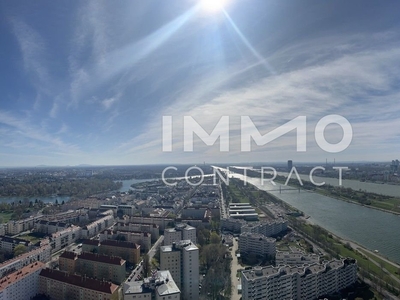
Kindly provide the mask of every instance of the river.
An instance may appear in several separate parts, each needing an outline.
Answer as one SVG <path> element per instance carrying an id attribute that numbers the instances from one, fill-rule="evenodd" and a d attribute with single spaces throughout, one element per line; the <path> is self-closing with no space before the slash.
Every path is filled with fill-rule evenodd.
<path id="1" fill-rule="evenodd" d="M 118 191 L 121 192 L 126 192 L 130 190 L 131 189 L 131 185 L 137 183 L 152 181 L 158 180 L 160 179 L 133 179 L 129 180 L 118 180 L 118 182 L 122 182 L 123 185 L 122 186 Z"/>
<path id="2" fill-rule="evenodd" d="M 355 190 L 362 190 L 368 192 L 395 197 L 400 197 L 400 185 L 390 184 L 381 184 L 370 182 L 363 182 L 356 180 L 342 179 L 341 187 L 342 186 L 346 188 L 351 188 Z M 322 183 L 324 182 L 333 186 L 339 186 L 339 174 L 337 178 L 322 177 L 313 175 L 313 180 L 318 183 Z M 234 166 L 234 168 L 241 169 L 247 169 L 259 172 L 262 171 L 259 169 L 254 169 L 251 167 L 244 167 Z M 299 174 L 300 178 L 305 181 L 310 181 L 309 175 Z M 277 172 L 277 175 L 288 177 L 288 172 Z M 273 174 L 267 169 L 263 172 L 266 174 Z M 293 173 L 291 178 L 296 179 L 296 175 Z"/>
<path id="3" fill-rule="evenodd" d="M 251 178 L 247 177 L 247 182 L 254 185 L 262 190 L 268 191 L 275 196 L 310 216 L 310 220 L 338 236 L 357 243 L 368 249 L 373 250 L 377 249 L 384 256 L 395 262 L 400 263 L 400 240 L 399 236 L 400 228 L 400 216 L 335 199 L 330 197 L 323 196 L 319 194 L 303 190 L 299 194 L 298 189 L 284 190 L 279 194 L 279 182 L 275 186 L 270 183 L 266 182 L 262 186 L 259 178 Z M 230 173 L 230 176 L 244 180 L 243 175 Z M 286 186 L 281 188 L 291 188 Z"/>
<path id="4" fill-rule="evenodd" d="M 23 202 L 26 201 L 30 201 L 35 202 L 36 199 L 39 200 L 43 201 L 45 203 L 55 203 L 57 199 L 57 201 L 61 204 L 63 200 L 65 202 L 69 201 L 71 197 L 69 196 L 42 196 L 26 197 L 17 196 L 13 197 L 0 197 L 0 202 L 12 203 L 13 202 L 18 203 L 19 201 Z M 122 187 L 117 191 L 124 192 L 129 191 L 131 185 L 135 183 L 150 181 L 155 180 L 153 179 L 133 179 L 131 180 L 121 180 L 119 181 L 123 183 Z"/>

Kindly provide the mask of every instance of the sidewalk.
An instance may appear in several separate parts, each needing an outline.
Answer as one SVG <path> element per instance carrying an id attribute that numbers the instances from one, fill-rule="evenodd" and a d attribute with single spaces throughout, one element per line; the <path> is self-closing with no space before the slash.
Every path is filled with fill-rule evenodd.
<path id="1" fill-rule="evenodd" d="M 238 300 L 241 298 L 241 294 L 238 294 L 237 287 L 241 282 L 241 281 L 237 279 L 236 275 L 238 270 L 243 268 L 238 262 L 236 257 L 235 252 L 238 248 L 238 243 L 234 238 L 233 240 L 233 246 L 231 252 L 232 258 L 233 258 L 231 266 L 231 279 L 232 285 L 231 300 Z"/>

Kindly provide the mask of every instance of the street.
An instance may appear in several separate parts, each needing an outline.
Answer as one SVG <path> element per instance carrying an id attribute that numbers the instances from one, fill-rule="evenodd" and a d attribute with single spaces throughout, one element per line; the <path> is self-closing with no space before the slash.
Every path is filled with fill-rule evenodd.
<path id="1" fill-rule="evenodd" d="M 132 271 L 130 276 L 129 276 L 127 280 L 130 281 L 134 281 L 138 280 L 139 276 L 140 276 L 143 269 L 143 260 L 139 262 L 139 263 Z M 148 251 L 149 261 L 151 262 L 152 259 L 156 253 L 158 247 L 160 246 L 164 239 L 164 237 L 162 234 L 157 241 L 155 243 L 152 248 Z"/>
<path id="2" fill-rule="evenodd" d="M 233 239 L 233 246 L 231 252 L 232 258 L 233 258 L 231 266 L 231 279 L 232 285 L 231 300 L 238 300 L 242 297 L 240 296 L 242 295 L 238 294 L 237 286 L 241 284 L 241 280 L 239 280 L 236 276 L 238 270 L 243 268 L 238 262 L 235 252 L 238 248 L 238 241 L 235 240 L 237 239 Z"/>

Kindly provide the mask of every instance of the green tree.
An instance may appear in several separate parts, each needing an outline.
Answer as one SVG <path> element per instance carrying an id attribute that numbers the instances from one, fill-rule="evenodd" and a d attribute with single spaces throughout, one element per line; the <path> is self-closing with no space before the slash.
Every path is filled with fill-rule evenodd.
<path id="1" fill-rule="evenodd" d="M 14 257 L 16 257 L 26 252 L 27 251 L 27 247 L 21 244 L 15 247 L 13 251 Z"/>
<path id="2" fill-rule="evenodd" d="M 212 232 L 210 236 L 210 243 L 213 244 L 217 244 L 221 243 L 221 239 L 219 235 L 216 232 Z"/>
<path id="3" fill-rule="evenodd" d="M 146 254 L 145 256 L 144 254 L 143 263 L 143 277 L 145 278 L 149 276 L 150 272 L 150 260 L 148 254 Z"/>

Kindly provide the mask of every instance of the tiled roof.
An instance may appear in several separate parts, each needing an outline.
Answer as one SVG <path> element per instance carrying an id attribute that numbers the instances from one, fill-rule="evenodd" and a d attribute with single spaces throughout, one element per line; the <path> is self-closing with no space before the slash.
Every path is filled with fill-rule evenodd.
<path id="1" fill-rule="evenodd" d="M 71 274 L 57 270 L 50 269 L 46 268 L 40 272 L 39 276 L 51 279 L 62 282 L 68 284 L 81 287 L 82 288 L 93 290 L 104 293 L 109 294 L 113 294 L 118 288 L 118 286 L 109 282 L 103 281 L 98 280 L 79 275 Z"/>
<path id="2" fill-rule="evenodd" d="M 39 269 L 44 267 L 45 265 L 44 263 L 40 262 L 36 262 L 26 266 L 21 269 L 14 272 L 0 279 L 0 291 L 1 291 L 6 288 L 11 284 L 16 282 L 21 279 L 31 274 Z"/>
<path id="3" fill-rule="evenodd" d="M 111 240 L 105 240 L 101 242 L 101 245 L 111 246 L 118 247 L 131 248 L 136 249 L 140 248 L 140 245 L 130 242 L 123 241 Z"/>
<path id="4" fill-rule="evenodd" d="M 97 246 L 99 245 L 99 241 L 97 240 L 84 239 L 82 242 L 83 245 L 92 245 Z"/>
<path id="5" fill-rule="evenodd" d="M 78 259 L 88 260 L 93 261 L 99 262 L 116 265 L 123 265 L 125 261 L 121 258 L 117 256 L 110 256 L 102 254 L 96 254 L 89 252 L 84 252 L 79 255 L 78 254 Z"/>
<path id="6" fill-rule="evenodd" d="M 64 251 L 59 257 L 59 258 L 72 259 L 76 259 L 77 257 L 76 253 L 74 252 L 68 251 Z"/>

